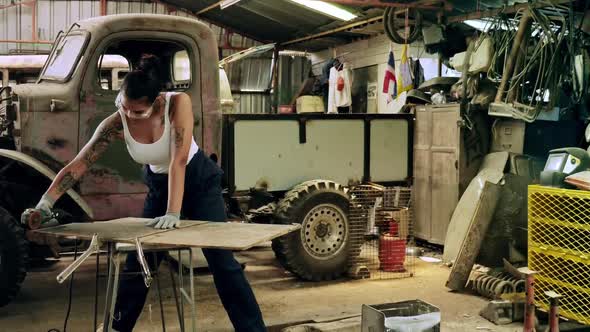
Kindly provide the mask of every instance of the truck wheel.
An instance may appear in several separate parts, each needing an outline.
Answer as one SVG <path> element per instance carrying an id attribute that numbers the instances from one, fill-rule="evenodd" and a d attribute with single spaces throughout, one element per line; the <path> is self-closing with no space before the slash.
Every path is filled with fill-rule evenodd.
<path id="1" fill-rule="evenodd" d="M 340 184 L 325 180 L 314 180 L 302 183 L 288 192 L 279 204 L 275 213 L 275 222 L 283 224 L 299 223 L 302 227 L 300 232 L 294 232 L 274 240 L 272 247 L 279 262 L 288 270 L 304 280 L 311 280 L 315 281 L 335 279 L 347 271 L 350 253 L 353 249 L 351 243 L 361 241 L 351 241 L 350 234 L 351 227 L 348 220 L 348 212 L 349 198 Z"/>
<path id="2" fill-rule="evenodd" d="M 15 298 L 26 275 L 26 269 L 28 261 L 28 244 L 25 237 L 24 230 L 10 214 L 10 213 L 0 206 L 0 307 L 4 306 Z"/>

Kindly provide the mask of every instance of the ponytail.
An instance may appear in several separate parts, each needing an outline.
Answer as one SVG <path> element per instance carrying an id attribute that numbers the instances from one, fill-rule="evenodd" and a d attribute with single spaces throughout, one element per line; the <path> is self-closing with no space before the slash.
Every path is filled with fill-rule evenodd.
<path id="1" fill-rule="evenodd" d="M 148 102 L 153 103 L 161 91 L 163 85 L 162 80 L 161 61 L 157 56 L 150 54 L 143 54 L 139 60 L 137 67 L 126 75 L 121 86 L 121 90 L 127 98 L 134 100 L 140 99 L 144 97 L 148 97 Z"/>

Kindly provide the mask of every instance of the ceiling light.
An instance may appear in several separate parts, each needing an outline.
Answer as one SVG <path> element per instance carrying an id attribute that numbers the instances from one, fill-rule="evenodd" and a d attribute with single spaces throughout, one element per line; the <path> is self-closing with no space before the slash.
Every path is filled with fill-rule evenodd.
<path id="1" fill-rule="evenodd" d="M 224 0 L 219 3 L 220 7 L 222 10 L 227 8 L 239 2 L 241 0 Z"/>
<path id="2" fill-rule="evenodd" d="M 312 0 L 291 0 L 291 1 L 299 4 L 324 14 L 344 21 L 348 21 L 357 17 L 358 16 L 338 6 L 328 3 L 322 1 Z"/>

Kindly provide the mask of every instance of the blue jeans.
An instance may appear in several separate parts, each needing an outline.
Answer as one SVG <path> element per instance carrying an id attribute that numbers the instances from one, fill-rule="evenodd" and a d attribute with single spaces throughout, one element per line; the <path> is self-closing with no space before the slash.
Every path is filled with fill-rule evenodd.
<path id="1" fill-rule="evenodd" d="M 211 272 L 220 298 L 236 331 L 241 332 L 251 332 L 266 331 L 262 316 L 254 294 L 245 276 L 240 264 L 235 260 L 232 252 L 228 250 L 212 249 L 202 249 L 203 253 L 207 261 Z M 225 206 L 222 194 L 221 184 L 222 170 L 200 150 L 189 162 L 186 169 L 185 188 L 181 213 L 184 219 L 214 221 L 222 222 L 226 220 Z M 127 255 L 124 271 L 132 274 L 121 276 L 118 295 L 115 307 L 115 319 L 113 323 L 113 328 L 121 332 L 127 332 L 132 331 L 144 305 L 148 291 L 144 284 L 142 275 L 136 272 L 141 271 L 135 252 Z M 144 173 L 145 181 L 149 189 L 144 206 L 143 217 L 150 218 L 165 215 L 167 207 L 168 187 L 168 176 L 164 174 L 155 174 L 146 165 Z M 152 269 L 156 270 L 163 257 L 163 252 L 156 255 L 146 254 L 146 259 Z"/>

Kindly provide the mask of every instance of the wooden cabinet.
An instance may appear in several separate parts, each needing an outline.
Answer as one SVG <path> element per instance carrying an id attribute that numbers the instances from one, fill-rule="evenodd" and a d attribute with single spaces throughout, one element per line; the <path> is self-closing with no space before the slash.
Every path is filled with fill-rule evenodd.
<path id="1" fill-rule="evenodd" d="M 483 112 L 477 112 L 470 117 L 469 126 L 464 126 L 465 122 L 461 120 L 458 104 L 417 106 L 415 110 L 416 120 L 414 135 L 414 207 L 415 211 L 414 236 L 435 244 L 444 244 L 447 229 L 450 219 L 460 197 L 473 177 L 477 174 L 481 161 L 488 150 L 489 141 L 486 117 Z"/>

